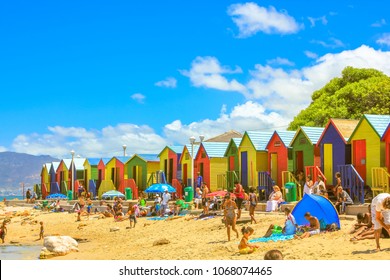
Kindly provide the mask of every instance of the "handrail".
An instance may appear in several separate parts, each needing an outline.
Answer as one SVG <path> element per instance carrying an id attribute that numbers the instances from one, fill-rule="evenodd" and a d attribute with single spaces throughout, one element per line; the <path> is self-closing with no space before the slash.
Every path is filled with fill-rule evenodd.
<path id="1" fill-rule="evenodd" d="M 231 192 L 233 191 L 234 187 L 234 182 L 236 181 L 240 181 L 239 178 L 239 174 L 237 174 L 237 171 L 227 171 L 226 174 L 226 178 L 227 182 L 226 189 Z"/>
<path id="2" fill-rule="evenodd" d="M 364 181 L 358 172 L 354 167 L 353 165 L 349 164 L 347 165 L 342 165 L 338 166 L 338 168 L 341 174 L 341 183 L 344 189 L 349 190 L 351 197 L 354 201 L 357 200 L 361 203 L 363 204 L 365 200 L 364 195 L 365 197 L 364 188 Z"/>
<path id="3" fill-rule="evenodd" d="M 217 174 L 217 189 L 226 189 L 227 183 L 227 178 L 226 174 L 220 173 L 222 174 Z"/>
<path id="4" fill-rule="evenodd" d="M 309 173 L 312 177 L 312 179 L 314 182 L 316 181 L 318 176 L 319 176 L 320 174 L 323 179 L 324 184 L 326 185 L 327 179 L 320 168 L 317 166 L 306 166 L 306 177 Z"/>
<path id="5" fill-rule="evenodd" d="M 372 184 L 371 189 L 373 193 L 373 197 L 374 196 L 378 193 L 387 192 L 388 194 L 389 190 L 390 175 L 385 168 L 381 167 L 376 167 L 372 168 Z"/>
<path id="6" fill-rule="evenodd" d="M 182 185 L 178 179 L 172 179 L 172 185 L 176 190 L 176 195 L 178 198 L 182 198 L 182 189 L 183 189 Z"/>
<path id="7" fill-rule="evenodd" d="M 271 177 L 269 173 L 264 171 L 260 171 L 259 173 L 258 171 L 258 185 L 257 187 L 260 193 L 261 190 L 264 190 L 265 199 L 267 200 L 268 198 L 268 196 L 272 191 L 275 184 L 275 182 Z"/>

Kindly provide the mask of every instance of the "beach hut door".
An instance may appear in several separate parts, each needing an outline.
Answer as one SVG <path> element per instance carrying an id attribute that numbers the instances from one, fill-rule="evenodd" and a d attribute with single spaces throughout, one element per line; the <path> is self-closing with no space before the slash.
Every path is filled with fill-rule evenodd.
<path id="1" fill-rule="evenodd" d="M 354 160 L 353 165 L 354 163 L 355 168 L 363 180 L 366 181 L 366 140 L 354 140 L 353 143 Z"/>
<path id="2" fill-rule="evenodd" d="M 241 182 L 242 186 L 247 187 L 248 187 L 248 158 L 246 150 L 245 152 L 241 152 Z"/>
<path id="3" fill-rule="evenodd" d="M 324 174 L 327 179 L 327 184 L 333 185 L 333 148 L 332 144 L 324 144 Z"/>

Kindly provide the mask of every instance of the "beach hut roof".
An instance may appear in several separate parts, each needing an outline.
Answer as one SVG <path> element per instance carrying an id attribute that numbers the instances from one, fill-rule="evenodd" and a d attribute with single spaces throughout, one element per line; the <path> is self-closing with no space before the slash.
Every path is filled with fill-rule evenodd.
<path id="1" fill-rule="evenodd" d="M 290 144 L 292 144 L 295 140 L 300 131 L 302 131 L 306 137 L 311 143 L 311 144 L 316 145 L 325 128 L 321 127 L 313 127 L 301 126 L 296 132 L 294 137 Z"/>
<path id="2" fill-rule="evenodd" d="M 345 143 L 347 143 L 349 139 L 356 127 L 359 122 L 358 120 L 342 119 L 335 119 L 331 118 L 328 122 L 319 139 L 316 144 L 319 145 L 327 130 L 331 123 L 335 127 L 338 133 Z"/>
<path id="3" fill-rule="evenodd" d="M 158 154 L 135 154 L 137 155 L 144 160 L 148 162 L 159 162 L 160 160 L 158 156 Z"/>
<path id="4" fill-rule="evenodd" d="M 390 122 L 385 131 L 386 132 L 384 132 L 381 140 L 384 141 L 384 140 L 386 136 L 386 135 L 390 134 Z"/>
<path id="5" fill-rule="evenodd" d="M 182 144 L 181 146 L 175 145 L 168 145 L 170 146 L 166 146 L 158 155 L 158 157 L 160 157 L 162 152 L 166 149 L 168 148 L 169 149 L 172 151 L 177 154 L 181 154 L 183 150 L 184 146 Z"/>
<path id="6" fill-rule="evenodd" d="M 51 169 L 52 167 L 55 172 L 56 172 L 60 164 L 60 162 L 52 162 L 51 165 Z"/>
<path id="7" fill-rule="evenodd" d="M 99 161 L 99 162 L 102 161 L 105 166 L 112 158 L 101 158 Z"/>
<path id="8" fill-rule="evenodd" d="M 222 134 L 206 140 L 203 142 L 224 142 L 229 143 L 232 138 L 242 138 L 243 135 L 241 133 L 234 130 L 231 130 Z"/>
<path id="9" fill-rule="evenodd" d="M 229 143 L 225 151 L 224 156 L 227 156 L 227 153 L 229 149 L 230 149 L 232 145 L 235 145 L 237 147 L 239 146 L 242 139 L 242 137 L 240 138 L 232 138 Z"/>
<path id="10" fill-rule="evenodd" d="M 115 156 L 117 157 L 113 157 L 115 158 L 121 162 L 124 163 L 128 161 L 131 157 L 132 156 Z"/>
<path id="11" fill-rule="evenodd" d="M 244 135 L 247 134 L 249 138 L 256 150 L 257 151 L 266 151 L 266 148 L 269 141 L 273 134 L 273 132 L 255 131 L 246 131 Z M 240 146 L 242 142 L 243 141 L 241 141 Z"/>
<path id="12" fill-rule="evenodd" d="M 273 133 L 276 134 L 277 134 L 283 143 L 286 147 L 289 147 L 294 137 L 296 132 L 294 131 L 285 131 L 277 130 Z M 268 144 L 267 145 L 268 147 Z"/>
<path id="13" fill-rule="evenodd" d="M 352 134 L 349 138 L 351 140 L 356 132 L 358 127 L 359 127 L 363 120 L 366 119 L 369 124 L 373 129 L 380 139 L 382 138 L 384 134 L 386 129 L 390 122 L 390 115 L 375 115 L 365 114 L 360 118 L 359 122 L 356 127 Z"/>
<path id="14" fill-rule="evenodd" d="M 193 149 L 194 149 L 193 152 L 194 157 L 195 157 L 200 147 L 200 145 L 198 144 L 194 144 Z M 192 156 L 192 149 L 191 145 L 186 145 L 185 148 L 187 148 L 188 151 L 190 156 Z"/>
<path id="15" fill-rule="evenodd" d="M 102 158 L 87 158 L 86 161 L 88 161 L 88 162 L 91 166 L 98 165 L 101 159 Z"/>
<path id="16" fill-rule="evenodd" d="M 224 157 L 224 155 L 229 144 L 230 143 L 222 142 L 203 142 L 201 145 L 203 146 L 209 158 L 222 157 Z"/>

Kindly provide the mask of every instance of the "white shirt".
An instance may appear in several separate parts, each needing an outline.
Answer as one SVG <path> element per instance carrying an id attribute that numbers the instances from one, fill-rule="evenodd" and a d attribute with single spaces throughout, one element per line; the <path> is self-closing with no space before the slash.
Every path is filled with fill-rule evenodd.
<path id="1" fill-rule="evenodd" d="M 384 209 L 383 205 L 383 201 L 388 197 L 390 197 L 390 194 L 386 193 L 382 193 L 378 195 L 372 200 L 371 208 L 372 207 L 371 209 L 377 212 L 383 211 L 388 209 Z"/>
<path id="2" fill-rule="evenodd" d="M 167 205 L 170 199 L 171 199 L 171 195 L 169 193 L 165 192 L 164 192 L 162 196 L 162 203 L 160 204 L 165 205 Z"/>
<path id="3" fill-rule="evenodd" d="M 307 181 L 304 186 L 304 189 L 303 190 L 305 194 L 312 194 L 312 188 L 309 188 L 307 184 Z"/>

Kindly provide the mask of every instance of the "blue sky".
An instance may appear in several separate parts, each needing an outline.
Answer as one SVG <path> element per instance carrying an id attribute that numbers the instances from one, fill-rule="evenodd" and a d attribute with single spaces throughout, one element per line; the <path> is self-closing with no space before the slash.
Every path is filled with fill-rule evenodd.
<path id="1" fill-rule="evenodd" d="M 390 4 L 386 1 L 260 1 L 249 2 L 229 1 L 71 1 L 15 1 L 3 1 L 0 5 L 0 90 L 1 95 L 0 108 L 0 151 L 13 151 L 39 155 L 46 154 L 58 157 L 69 157 L 70 150 L 83 157 L 108 157 L 122 154 L 122 145 L 126 144 L 128 153 L 158 153 L 168 144 L 188 144 L 190 136 L 204 135 L 209 138 L 232 129 L 239 131 L 284 129 L 297 113 L 309 105 L 312 93 L 340 74 L 345 66 L 375 68 L 390 75 Z"/>

